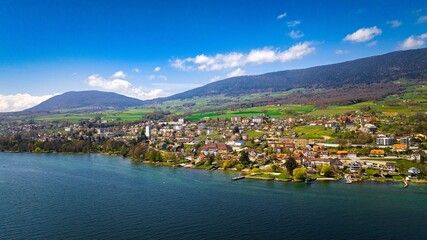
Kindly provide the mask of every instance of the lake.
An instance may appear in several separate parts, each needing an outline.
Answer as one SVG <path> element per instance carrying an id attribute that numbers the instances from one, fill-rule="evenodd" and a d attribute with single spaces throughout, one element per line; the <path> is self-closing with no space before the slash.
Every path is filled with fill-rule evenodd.
<path id="1" fill-rule="evenodd" d="M 231 181 L 234 172 L 217 171 L 213 172 L 190 169 L 176 169 L 139 164 L 117 157 L 97 155 L 27 154 L 0 153 L 0 239 L 278 239 L 424 239 L 427 235 L 427 186 L 412 184 L 406 190 L 399 183 L 369 183 L 345 184 L 341 182 L 304 184 L 300 183 L 287 183 L 252 180 Z"/>

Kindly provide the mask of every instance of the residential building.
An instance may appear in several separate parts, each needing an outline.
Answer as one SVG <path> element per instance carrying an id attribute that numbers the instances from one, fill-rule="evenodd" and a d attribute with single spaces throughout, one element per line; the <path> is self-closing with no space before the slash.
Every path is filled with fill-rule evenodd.
<path id="1" fill-rule="evenodd" d="M 395 138 L 387 137 L 377 137 L 376 142 L 377 145 L 382 146 L 392 146 L 396 141 L 396 139 Z"/>

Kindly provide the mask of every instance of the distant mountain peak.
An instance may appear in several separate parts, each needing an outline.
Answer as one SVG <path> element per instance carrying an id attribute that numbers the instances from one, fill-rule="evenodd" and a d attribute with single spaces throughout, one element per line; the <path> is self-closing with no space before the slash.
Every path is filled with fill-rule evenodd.
<path id="1" fill-rule="evenodd" d="M 38 105 L 26 110 L 22 111 L 24 113 L 37 113 L 44 112 L 49 113 L 63 111 L 74 112 L 79 111 L 83 111 L 92 112 L 98 110 L 119 109 L 123 109 L 131 107 L 141 106 L 144 102 L 138 99 L 132 98 L 115 93 L 111 92 L 107 92 L 92 90 L 87 91 L 70 91 L 53 97 L 43 102 Z"/>

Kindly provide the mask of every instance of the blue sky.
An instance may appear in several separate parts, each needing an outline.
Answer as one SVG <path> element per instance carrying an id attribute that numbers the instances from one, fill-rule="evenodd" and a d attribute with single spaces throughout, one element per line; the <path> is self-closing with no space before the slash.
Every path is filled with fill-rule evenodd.
<path id="1" fill-rule="evenodd" d="M 427 2 L 419 0 L 410 1 L 376 0 L 345 1 L 339 0 L 311 1 L 297 0 L 291 1 L 269 0 L 258 1 L 240 0 L 189 0 L 185 1 L 159 0 L 154 1 L 132 0 L 79 1 L 51 0 L 1 0 L 0 5 L 0 111 L 16 111 L 30 107 L 54 95 L 73 90 L 85 90 L 94 89 L 115 92 L 142 99 L 147 99 L 169 95 L 232 76 L 259 74 L 274 71 L 308 67 L 345 61 L 400 50 L 427 47 Z"/>

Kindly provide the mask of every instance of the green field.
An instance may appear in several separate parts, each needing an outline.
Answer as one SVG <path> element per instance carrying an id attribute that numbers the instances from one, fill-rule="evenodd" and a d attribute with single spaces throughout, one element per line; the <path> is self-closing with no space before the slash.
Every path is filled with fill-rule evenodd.
<path id="1" fill-rule="evenodd" d="M 300 138 L 311 139 L 323 139 L 331 137 L 331 135 L 335 132 L 330 128 L 326 128 L 323 126 L 314 126 L 306 125 L 304 126 L 298 126 L 293 129 L 294 132 L 298 134 Z"/>
<path id="2" fill-rule="evenodd" d="M 111 120 L 120 121 L 135 121 L 140 120 L 142 116 L 148 112 L 150 112 L 153 110 L 145 109 L 132 109 L 127 111 L 119 112 L 104 112 L 100 113 L 82 114 L 55 114 L 43 116 L 39 116 L 33 119 L 39 121 L 67 121 L 73 123 L 78 123 L 82 119 L 89 119 L 99 117 L 104 120 L 111 121 Z"/>
<path id="3" fill-rule="evenodd" d="M 356 104 L 341 106 L 331 106 L 325 109 L 318 109 L 311 112 L 309 114 L 314 116 L 333 115 L 340 115 L 345 113 L 348 112 L 358 111 L 362 106 L 368 106 L 372 107 L 376 106 L 376 104 L 372 102 L 362 102 Z"/>

